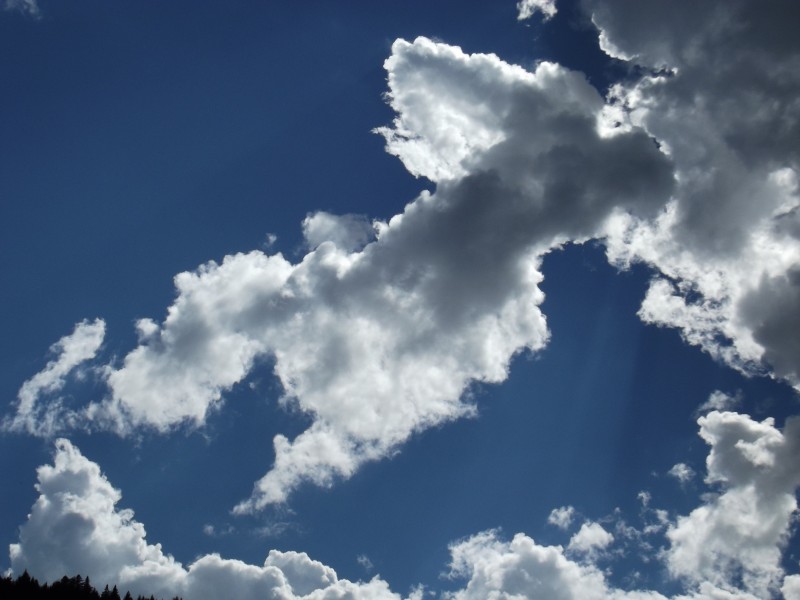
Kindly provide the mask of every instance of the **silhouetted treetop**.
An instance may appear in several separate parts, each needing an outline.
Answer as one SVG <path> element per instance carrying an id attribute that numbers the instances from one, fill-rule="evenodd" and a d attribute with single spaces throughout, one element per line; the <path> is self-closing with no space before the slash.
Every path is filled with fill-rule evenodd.
<path id="1" fill-rule="evenodd" d="M 32 577 L 26 570 L 15 580 L 10 577 L 0 577 L 0 599 L 5 600 L 122 600 L 116 584 L 110 590 L 107 584 L 101 594 L 91 584 L 89 577 L 83 578 L 80 574 L 70 578 L 65 576 L 51 584 L 40 584 L 37 579 Z M 136 600 L 156 600 L 154 595 L 147 596 L 139 595 Z M 134 600 L 129 591 L 125 593 L 124 600 Z M 182 600 L 176 596 L 171 600 Z"/>

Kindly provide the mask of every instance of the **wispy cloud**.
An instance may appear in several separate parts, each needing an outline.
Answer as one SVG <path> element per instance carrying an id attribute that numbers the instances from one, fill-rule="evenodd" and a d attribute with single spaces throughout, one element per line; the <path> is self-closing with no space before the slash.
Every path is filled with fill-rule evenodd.
<path id="1" fill-rule="evenodd" d="M 708 398 L 696 411 L 698 416 L 712 410 L 725 411 L 737 409 L 742 404 L 742 396 L 740 392 L 732 395 L 723 392 L 719 390 L 715 390 L 710 394 Z"/>
<path id="2" fill-rule="evenodd" d="M 37 0 L 2 0 L 1 6 L 3 10 L 17 12 L 25 14 L 29 16 L 37 18 L 41 16 L 41 13 L 38 5 Z"/>
<path id="3" fill-rule="evenodd" d="M 8 431 L 23 431 L 36 436 L 51 437 L 60 431 L 71 428 L 80 417 L 73 411 L 64 407 L 59 393 L 65 386 L 68 376 L 76 370 L 81 364 L 94 358 L 101 346 L 105 335 L 105 321 L 98 319 L 92 322 L 84 321 L 77 324 L 72 333 L 62 338 L 49 349 L 57 357 L 48 362 L 45 368 L 23 383 L 18 393 L 15 416 L 4 419 L 2 429 Z"/>
<path id="4" fill-rule="evenodd" d="M 675 478 L 682 484 L 686 484 L 694 478 L 695 474 L 694 470 L 690 466 L 683 463 L 677 463 L 669 469 L 668 474 L 669 475 Z"/>

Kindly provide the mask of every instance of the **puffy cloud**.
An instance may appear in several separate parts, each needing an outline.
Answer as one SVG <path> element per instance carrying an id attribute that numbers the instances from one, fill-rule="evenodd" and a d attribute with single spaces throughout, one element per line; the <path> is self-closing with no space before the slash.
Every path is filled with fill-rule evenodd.
<path id="1" fill-rule="evenodd" d="M 554 17 L 557 11 L 555 0 L 520 0 L 517 4 L 518 16 L 518 20 L 523 20 L 528 19 L 538 12 L 541 12 L 545 20 Z"/>
<path id="2" fill-rule="evenodd" d="M 89 427 L 106 427 L 124 435 L 141 426 L 165 432 L 185 423 L 199 427 L 222 404 L 224 393 L 247 375 L 258 356 L 273 355 L 275 374 L 286 391 L 282 401 L 313 417 L 312 425 L 293 440 L 277 434 L 273 467 L 254 487 L 253 496 L 235 508 L 240 513 L 282 502 L 303 481 L 325 486 L 352 474 L 363 463 L 389 454 L 415 432 L 474 412 L 467 393 L 473 382 L 503 382 L 513 355 L 542 348 L 549 339 L 545 319 L 537 306 L 543 301 L 538 267 L 543 254 L 563 242 L 598 236 L 609 216 L 622 209 L 644 218 L 658 212 L 668 198 L 673 184 L 669 162 L 641 129 L 610 136 L 601 134 L 596 123 L 605 102 L 581 74 L 544 62 L 532 72 L 505 63 L 493 55 L 467 55 L 457 48 L 420 38 L 413 42 L 397 41 L 387 62 L 391 104 L 398 114 L 392 128 L 381 129 L 389 149 L 414 173 L 438 182 L 434 193 L 424 192 L 386 223 L 369 224 L 361 217 L 314 213 L 302 224 L 309 252 L 299 263 L 258 251 L 230 256 L 175 277 L 177 297 L 162 324 L 147 318 L 136 323 L 140 344 L 118 365 L 105 369 L 110 396 L 89 405 L 82 413 Z"/>
<path id="3" fill-rule="evenodd" d="M 549 515 L 547 521 L 548 523 L 557 527 L 563 530 L 569 528 L 573 521 L 575 513 L 574 507 L 570 506 L 554 508 Z"/>
<path id="4" fill-rule="evenodd" d="M 502 541 L 496 531 L 483 532 L 452 546 L 451 576 L 468 579 L 465 587 L 449 595 L 452 599 L 491 598 L 666 598 L 658 592 L 649 590 L 622 590 L 608 583 L 606 572 L 598 568 L 596 559 L 634 552 L 627 543 L 636 542 L 635 553 L 644 559 L 664 561 L 670 574 L 684 584 L 684 590 L 672 597 L 676 600 L 749 600 L 772 598 L 781 592 L 786 599 L 798 597 L 800 575 L 785 575 L 780 564 L 796 508 L 795 492 L 800 482 L 800 418 L 790 419 L 783 431 L 778 430 L 770 418 L 760 423 L 743 414 L 715 411 L 699 419 L 700 435 L 709 445 L 707 484 L 721 486 L 719 493 L 707 495 L 699 507 L 669 523 L 666 514 L 658 514 L 660 526 L 639 532 L 624 525 L 619 548 L 613 535 L 596 522 L 585 522 L 566 547 L 540 545 L 521 532 L 510 541 Z M 655 535 L 668 523 L 665 548 L 658 550 L 642 540 L 642 534 Z M 643 492 L 640 496 L 646 507 L 650 495 Z M 560 509 L 552 514 L 567 514 L 568 510 Z"/>
<path id="5" fill-rule="evenodd" d="M 121 495 L 101 473 L 98 465 L 88 460 L 67 439 L 56 440 L 56 451 L 53 465 L 39 466 L 37 490 L 39 494 L 26 523 L 21 526 L 19 543 L 10 545 L 11 568 L 17 573 L 26 568 L 38 577 L 50 581 L 59 579 L 66 573 L 88 573 L 98 584 L 118 583 L 145 592 L 137 586 L 140 577 L 157 586 L 152 590 L 165 596 L 178 585 L 183 573 L 181 565 L 162 552 L 160 546 L 146 544 L 144 527 L 133 519 L 132 511 L 114 509 Z"/>
<path id="6" fill-rule="evenodd" d="M 569 541 L 568 550 L 589 555 L 593 555 L 609 546 L 614 540 L 614 536 L 603 528 L 599 523 L 593 522 L 585 522 L 581 527 L 578 532 L 573 535 Z"/>
<path id="7" fill-rule="evenodd" d="M 451 546 L 451 576 L 469 579 L 465 588 L 446 595 L 453 600 L 477 600 L 513 598 L 546 598 L 554 600 L 663 599 L 663 595 L 653 592 L 624 591 L 610 587 L 602 571 L 593 565 L 577 563 L 566 557 L 561 546 L 541 546 L 525 534 L 518 534 L 509 542 L 500 541 L 495 531 L 484 532 Z"/>
<path id="8" fill-rule="evenodd" d="M 729 591 L 743 590 L 764 599 L 777 589 L 783 576 L 781 564 L 782 549 L 787 540 L 797 506 L 795 492 L 800 482 L 800 418 L 788 419 L 783 432 L 775 427 L 772 418 L 757 423 L 744 414 L 714 411 L 699 419 L 701 437 L 712 447 L 707 460 L 707 483 L 721 486 L 721 492 L 686 516 L 680 517 L 667 533 L 671 545 L 664 554 L 671 574 L 697 584 L 704 582 Z"/>
<path id="9" fill-rule="evenodd" d="M 669 198 L 673 182 L 669 163 L 643 131 L 633 129 L 615 136 L 602 136 L 597 123 L 605 102 L 583 75 L 544 61 L 532 72 L 505 63 L 492 54 L 465 55 L 460 49 L 420 38 L 411 43 L 399 40 L 393 45 L 393 54 L 385 63 L 389 73 L 390 103 L 398 114 L 393 129 L 378 130 L 387 138 L 387 151 L 399 157 L 409 171 L 440 183 L 436 195 L 449 195 L 441 184 L 461 177 L 460 187 L 489 198 L 513 211 L 520 224 L 509 231 L 512 235 L 535 240 L 543 252 L 556 243 L 596 236 L 611 213 L 622 210 L 647 218 L 657 213 Z M 486 226 L 507 224 L 503 222 L 487 222 Z"/>
<path id="10" fill-rule="evenodd" d="M 654 222 L 623 216 L 608 228 L 609 258 L 621 266 L 637 259 L 651 264 L 663 274 L 652 282 L 639 314 L 647 322 L 680 328 L 686 341 L 700 346 L 720 360 L 747 373 L 768 371 L 796 385 L 800 384 L 797 338 L 800 311 L 797 270 L 800 265 L 800 238 L 797 227 L 800 132 L 800 43 L 789 24 L 798 17 L 798 4 L 789 0 L 761 4 L 738 0 L 706 3 L 614 0 L 584 0 L 584 4 L 599 29 L 601 43 L 608 53 L 662 71 L 612 89 L 609 109 L 623 129 L 632 124 L 645 127 L 674 162 L 677 187 L 668 209 Z"/>
<path id="11" fill-rule="evenodd" d="M 671 476 L 676 478 L 681 484 L 685 484 L 693 479 L 695 475 L 695 471 L 689 466 L 684 463 L 678 463 L 672 466 L 667 473 Z"/>
<path id="12" fill-rule="evenodd" d="M 793 575 L 785 577 L 781 590 L 785 600 L 796 600 L 800 599 L 800 575 Z"/>
<path id="13" fill-rule="evenodd" d="M 144 593 L 165 597 L 178 595 L 199 600 L 228 597 L 244 600 L 265 598 L 318 600 L 340 598 L 372 600 L 399 600 L 400 596 L 389 591 L 387 584 L 377 577 L 368 582 L 341 581 L 332 569 L 309 558 L 305 553 L 270 551 L 262 567 L 224 558 L 214 554 L 199 557 L 187 569 L 163 551 L 160 545 L 147 543 L 144 526 L 135 520 L 132 511 L 115 507 L 122 496 L 102 474 L 98 465 L 86 458 L 67 439 L 56 440 L 55 464 L 39 467 L 37 488 L 40 494 L 20 532 L 20 542 L 10 546 L 11 567 L 17 574 L 26 569 L 40 579 L 50 581 L 60 579 L 66 572 L 87 574 L 97 585 L 114 584 L 135 594 Z"/>
<path id="14" fill-rule="evenodd" d="M 43 435 L 53 432 L 57 415 L 69 425 L 78 419 L 125 434 L 140 426 L 166 431 L 186 422 L 201 426 L 260 355 L 271 355 L 288 403 L 313 417 L 313 424 L 294 440 L 276 436 L 274 465 L 237 510 L 250 511 L 284 500 L 304 480 L 324 486 L 391 452 L 416 431 L 472 413 L 467 393 L 473 382 L 502 382 L 514 353 L 543 348 L 548 336 L 541 305 L 539 262 L 543 254 L 562 243 L 605 237 L 612 263 L 646 262 L 658 271 L 638 312 L 646 322 L 680 328 L 685 339 L 745 373 L 768 370 L 799 385 L 798 336 L 800 229 L 797 187 L 800 77 L 795 1 L 779 0 L 770 3 L 633 0 L 584 0 L 607 53 L 659 71 L 613 88 L 607 101 L 579 74 L 547 62 L 528 72 L 488 54 L 467 55 L 457 48 L 423 39 L 396 42 L 386 63 L 395 123 L 378 131 L 411 173 L 437 183 L 389 221 L 372 226 L 359 217 L 312 213 L 302 224 L 309 252 L 298 264 L 259 251 L 235 255 L 176 276 L 177 297 L 161 324 L 147 318 L 136 324 L 141 344 L 106 372 L 110 395 L 79 413 L 62 410 L 58 397 L 43 409 L 39 400 L 58 393 L 71 370 L 95 355 L 103 337 L 102 321 L 84 323 L 55 346 L 60 356 L 21 387 L 17 415 L 5 427 Z M 301 554 L 272 552 L 262 568 L 207 555 L 186 569 L 145 540 L 144 529 L 129 512 L 115 509 L 120 494 L 68 442 L 60 441 L 54 466 L 39 469 L 40 497 L 11 552 L 14 569 L 78 571 L 152 590 L 178 590 L 198 597 L 233 584 L 243 599 L 270 592 L 277 597 L 395 597 L 379 578 L 365 584 L 339 581 L 331 570 Z M 770 422 L 715 410 L 700 419 L 701 435 L 711 445 L 707 481 L 722 490 L 668 529 L 664 557 L 672 574 L 685 580 L 692 598 L 765 597 L 781 586 L 780 553 L 789 531 L 798 482 L 797 421 L 790 420 L 782 433 Z M 614 536 L 591 522 L 574 535 L 567 548 L 587 555 L 578 564 L 558 546 L 540 546 L 522 533 L 503 543 L 494 532 L 480 534 L 453 546 L 452 572 L 469 580 L 454 599 L 544 595 L 555 598 L 662 597 L 655 593 L 612 589 L 587 550 L 610 547 Z M 548 0 L 521 0 L 520 17 L 556 11 Z M 797 576 L 783 578 L 784 595 L 797 595 Z M 553 524 L 567 526 L 572 512 L 553 512 Z M 717 409 L 726 405 L 719 396 L 704 408 Z"/>
<path id="15" fill-rule="evenodd" d="M 770 419 L 758 423 L 746 415 L 715 411 L 699 419 L 700 434 L 709 445 L 707 484 L 720 487 L 719 493 L 706 495 L 701 505 L 687 515 L 670 522 L 665 514 L 658 514 L 659 526 L 638 531 L 620 520 L 615 537 L 597 522 L 585 522 L 566 546 L 543 546 L 521 532 L 507 542 L 495 531 L 482 532 L 451 545 L 450 578 L 466 580 L 462 587 L 444 595 L 452 600 L 518 598 L 634 600 L 666 599 L 659 591 L 616 587 L 608 578 L 615 558 L 635 551 L 643 561 L 662 561 L 684 587 L 673 600 L 766 599 L 780 592 L 788 599 L 797 597 L 800 575 L 785 576 L 780 563 L 796 506 L 794 493 L 800 482 L 800 418 L 789 420 L 781 432 Z M 400 600 L 378 575 L 366 583 L 340 580 L 332 569 L 300 552 L 270 551 L 263 565 L 251 565 L 214 554 L 202 556 L 186 568 L 146 538 L 145 530 L 130 510 L 117 508 L 121 495 L 100 472 L 100 467 L 83 456 L 68 440 L 57 440 L 54 463 L 38 468 L 38 498 L 20 532 L 19 542 L 10 546 L 11 566 L 18 573 L 27 568 L 38 579 L 55 580 L 72 571 L 88 574 L 96 584 L 116 583 L 122 588 L 170 597 L 176 594 L 200 600 L 227 595 L 245 600 L 266 597 L 313 600 L 337 598 Z M 654 548 L 644 536 L 660 535 L 667 522 L 666 547 Z M 560 519 L 575 512 L 568 507 L 552 512 Z M 367 556 L 355 558 L 368 571 L 372 566 Z M 419 587 L 409 597 L 419 600 L 425 592 Z M 596 565 L 600 557 L 610 565 L 604 570 Z"/>
<path id="16" fill-rule="evenodd" d="M 387 64 L 390 103 L 397 115 L 391 127 L 380 128 L 388 150 L 412 173 L 437 183 L 387 222 L 370 225 L 360 217 L 312 213 L 302 224 L 309 252 L 299 263 L 258 251 L 230 256 L 176 277 L 177 298 L 161 324 L 147 318 L 136 324 L 141 343 L 107 373 L 110 395 L 81 412 L 88 424 L 126 434 L 138 426 L 166 432 L 184 423 L 199 426 L 222 405 L 224 393 L 247 376 L 258 356 L 274 356 L 276 375 L 285 391 L 282 401 L 311 416 L 312 425 L 293 440 L 276 435 L 274 465 L 236 510 L 243 513 L 281 502 L 303 481 L 325 486 L 351 475 L 365 462 L 387 456 L 415 432 L 474 412 L 466 393 L 475 382 L 501 382 L 515 353 L 540 350 L 549 339 L 539 291 L 541 256 L 562 243 L 605 237 L 611 262 L 621 266 L 643 260 L 658 270 L 638 313 L 646 322 L 679 327 L 687 340 L 746 373 L 771 368 L 776 375 L 797 383 L 797 266 L 800 255 L 797 185 L 797 48 L 788 21 L 794 4 L 778 0 L 762 10 L 749 3 L 674 3 L 585 0 L 607 51 L 665 72 L 615 87 L 606 101 L 580 74 L 544 61 L 531 72 L 488 54 L 465 54 L 459 48 L 425 39 L 395 41 Z M 520 10 L 550 11 L 551 2 L 521 2 Z M 761 34 L 776 24 L 778 36 Z"/>
<path id="17" fill-rule="evenodd" d="M 64 387 L 70 374 L 83 363 L 95 357 L 103 341 L 105 334 L 105 322 L 99 318 L 92 322 L 85 320 L 77 324 L 71 334 L 63 337 L 50 348 L 51 353 L 56 354 L 56 358 L 48 362 L 44 369 L 23 383 L 18 393 L 16 413 L 13 417 L 5 417 L 1 427 L 7 431 L 24 431 L 32 435 L 48 437 L 63 429 L 72 425 L 79 418 L 77 414 L 63 406 L 63 399 L 57 395 Z"/>
<path id="18" fill-rule="evenodd" d="M 107 377 L 112 394 L 106 401 L 90 406 L 87 413 L 93 423 L 125 433 L 133 426 L 146 425 L 165 432 L 178 423 L 189 422 L 200 425 L 219 404 L 223 390 L 229 389 L 249 372 L 255 357 L 266 350 L 263 338 L 270 335 L 268 315 L 272 312 L 282 313 L 282 301 L 287 294 L 282 291 L 294 267 L 280 255 L 268 256 L 258 251 L 226 257 L 221 264 L 210 262 L 194 272 L 181 273 L 174 278 L 178 296 L 160 327 L 150 320 L 139 321 L 138 330 L 143 343 L 126 356 L 121 368 L 109 370 Z"/>

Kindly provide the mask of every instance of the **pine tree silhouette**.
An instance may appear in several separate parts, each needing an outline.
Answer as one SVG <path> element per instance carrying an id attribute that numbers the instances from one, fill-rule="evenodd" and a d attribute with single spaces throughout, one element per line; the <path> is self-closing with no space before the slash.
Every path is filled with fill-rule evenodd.
<path id="1" fill-rule="evenodd" d="M 114 584 L 111 591 L 107 584 L 101 594 L 92 585 L 88 576 L 84 579 L 80 574 L 71 578 L 66 575 L 50 584 L 46 583 L 42 585 L 25 570 L 15 581 L 10 576 L 0 577 L 0 600 L 121 600 L 119 590 Z M 147 597 L 140 594 L 136 600 L 157 600 L 153 594 Z M 129 591 L 124 595 L 124 600 L 134 600 Z M 182 600 L 177 595 L 172 600 Z"/>

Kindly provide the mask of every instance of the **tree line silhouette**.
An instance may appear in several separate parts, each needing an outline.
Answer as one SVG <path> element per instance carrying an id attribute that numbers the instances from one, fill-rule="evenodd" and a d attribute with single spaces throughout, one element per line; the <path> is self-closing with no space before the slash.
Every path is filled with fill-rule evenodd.
<path id="1" fill-rule="evenodd" d="M 84 579 L 80 574 L 68 579 L 67 575 L 61 579 L 50 584 L 46 583 L 40 584 L 37 579 L 30 576 L 27 570 L 15 580 L 9 576 L 0 578 L 0 599 L 7 600 L 134 600 L 133 596 L 128 591 L 121 597 L 116 584 L 110 590 L 107 584 L 102 592 L 98 592 L 92 585 L 88 576 Z M 152 594 L 148 597 L 139 594 L 136 600 L 157 600 Z M 182 600 L 176 596 L 171 600 Z"/>

